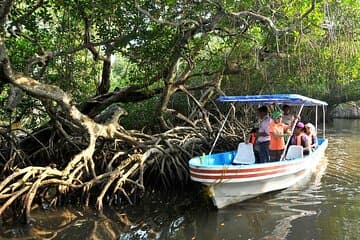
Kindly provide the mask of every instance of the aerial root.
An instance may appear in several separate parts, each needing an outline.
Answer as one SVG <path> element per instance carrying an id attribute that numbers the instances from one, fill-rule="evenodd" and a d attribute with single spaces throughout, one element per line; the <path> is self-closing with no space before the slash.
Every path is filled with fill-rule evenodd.
<path id="1" fill-rule="evenodd" d="M 63 202 L 82 201 L 88 206 L 92 202 L 99 211 L 103 210 L 105 204 L 112 204 L 118 200 L 123 199 L 130 204 L 134 203 L 134 198 L 145 191 L 144 176 L 148 175 L 153 183 L 147 182 L 147 186 L 152 185 L 161 186 L 157 183 L 163 183 L 162 188 L 166 190 L 175 185 L 172 183 L 186 183 L 189 178 L 188 161 L 191 156 L 201 155 L 210 148 L 209 134 L 205 131 L 201 131 L 188 127 L 178 127 L 161 134 L 149 136 L 143 133 L 129 133 L 128 139 L 136 139 L 129 135 L 134 134 L 141 144 L 130 144 L 122 139 L 98 139 L 90 142 L 88 146 L 77 154 L 66 164 L 60 162 L 46 167 L 32 166 L 17 169 L 0 182 L 0 216 L 12 206 L 29 220 L 34 206 L 52 206 Z M 101 141 L 101 149 L 96 150 L 97 144 Z M 221 141 L 229 143 L 228 139 Z M 20 211 L 19 206 L 24 206 Z"/>

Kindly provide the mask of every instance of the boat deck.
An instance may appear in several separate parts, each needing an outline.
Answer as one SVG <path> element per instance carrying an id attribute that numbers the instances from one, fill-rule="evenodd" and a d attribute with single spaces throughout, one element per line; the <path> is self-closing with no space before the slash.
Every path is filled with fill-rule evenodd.
<path id="1" fill-rule="evenodd" d="M 235 167 L 239 165 L 236 165 L 232 164 L 232 162 L 237 152 L 237 150 L 233 150 L 235 151 L 232 151 L 217 153 L 209 155 L 200 156 L 193 158 L 189 161 L 189 165 L 192 167 L 205 167 L 213 168 L 211 167 L 217 168 L 220 166 L 228 165 L 229 166 L 233 166 Z M 325 139 L 321 138 L 318 139 L 319 146 L 318 148 L 321 146 Z M 255 163 L 253 164 L 248 164 L 250 165 L 269 164 L 267 163 Z M 282 160 L 285 161 L 294 161 L 292 160 Z M 243 166 L 245 165 L 240 165 Z"/>

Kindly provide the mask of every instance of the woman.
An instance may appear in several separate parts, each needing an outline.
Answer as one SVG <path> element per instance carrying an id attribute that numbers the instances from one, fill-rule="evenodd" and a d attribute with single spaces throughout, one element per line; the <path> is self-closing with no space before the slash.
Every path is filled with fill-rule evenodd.
<path id="1" fill-rule="evenodd" d="M 314 150 L 318 145 L 318 139 L 317 137 L 315 128 L 313 124 L 309 123 L 305 124 L 305 132 L 308 136 L 309 137 L 310 145 L 311 149 Z"/>
<path id="2" fill-rule="evenodd" d="M 311 149 L 310 145 L 310 141 L 308 135 L 305 134 L 305 128 L 303 123 L 301 122 L 297 122 L 297 123 L 295 126 L 294 132 L 290 139 L 290 145 L 298 145 L 303 147 L 303 151 L 304 155 L 305 155 L 309 154 Z"/>
<path id="3" fill-rule="evenodd" d="M 291 132 L 289 130 L 289 126 L 283 123 L 282 122 L 282 115 L 283 115 L 282 111 L 274 111 L 271 116 L 273 121 L 271 123 L 269 127 L 270 137 L 270 143 L 269 147 L 270 155 L 271 162 L 275 161 L 279 161 L 282 157 L 282 155 L 284 152 L 285 145 L 284 136 L 291 136 Z"/>

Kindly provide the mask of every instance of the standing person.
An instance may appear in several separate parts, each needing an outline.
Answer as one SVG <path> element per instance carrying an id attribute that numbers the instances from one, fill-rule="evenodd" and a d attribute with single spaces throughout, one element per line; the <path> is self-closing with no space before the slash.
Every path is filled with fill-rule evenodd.
<path id="1" fill-rule="evenodd" d="M 297 122 L 296 126 L 295 127 L 294 132 L 290 139 L 290 145 L 296 145 L 303 146 L 303 151 L 304 155 L 308 155 L 310 153 L 310 149 L 311 150 L 309 137 L 305 134 L 304 124 L 301 122 Z"/>
<path id="2" fill-rule="evenodd" d="M 285 105 L 282 106 L 283 114 L 282 121 L 283 123 L 288 125 L 291 130 L 292 128 L 292 127 L 296 118 L 291 112 L 290 106 L 285 104 Z"/>
<path id="3" fill-rule="evenodd" d="M 268 110 L 266 106 L 263 106 L 258 108 L 258 114 L 260 121 L 259 128 L 256 134 L 257 141 L 256 142 L 256 148 L 258 152 L 258 162 L 261 163 L 269 162 L 270 160 L 269 146 L 270 142 L 270 136 L 269 127 L 271 120 L 269 116 L 268 115 Z"/>
<path id="4" fill-rule="evenodd" d="M 314 150 L 318 145 L 318 139 L 316 134 L 316 130 L 314 125 L 310 123 L 306 123 L 308 124 L 305 124 L 305 133 L 308 135 L 310 143 L 311 150 Z"/>
<path id="5" fill-rule="evenodd" d="M 284 136 L 291 136 L 291 131 L 289 130 L 289 126 L 283 123 L 282 122 L 282 115 L 283 115 L 282 111 L 277 110 L 273 112 L 271 116 L 273 120 L 270 124 L 269 130 L 270 132 L 270 143 L 269 147 L 270 157 L 271 162 L 278 161 L 281 159 L 283 152 L 284 154 L 285 145 Z"/>

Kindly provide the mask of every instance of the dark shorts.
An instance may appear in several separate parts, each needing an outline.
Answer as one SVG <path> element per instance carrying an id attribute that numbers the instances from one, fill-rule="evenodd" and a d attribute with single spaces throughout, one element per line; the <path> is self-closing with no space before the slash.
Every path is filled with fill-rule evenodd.
<path id="1" fill-rule="evenodd" d="M 283 152 L 283 150 L 270 150 L 270 160 L 271 162 L 278 161 L 281 159 L 281 156 Z"/>

